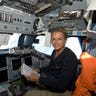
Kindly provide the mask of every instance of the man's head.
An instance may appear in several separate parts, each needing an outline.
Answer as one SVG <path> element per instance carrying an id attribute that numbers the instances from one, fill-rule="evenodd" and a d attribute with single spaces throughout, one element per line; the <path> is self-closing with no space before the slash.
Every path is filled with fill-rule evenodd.
<path id="1" fill-rule="evenodd" d="M 58 27 L 54 29 L 51 34 L 51 39 L 53 46 L 55 50 L 59 50 L 63 48 L 64 48 L 66 41 L 68 36 L 66 31 L 65 28 L 61 27 Z"/>

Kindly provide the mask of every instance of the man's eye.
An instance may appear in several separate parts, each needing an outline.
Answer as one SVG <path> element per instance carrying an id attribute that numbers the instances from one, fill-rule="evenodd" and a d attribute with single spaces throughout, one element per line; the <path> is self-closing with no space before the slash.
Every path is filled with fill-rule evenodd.
<path id="1" fill-rule="evenodd" d="M 60 40 L 64 40 L 61 38 L 57 39 Z"/>
<path id="2" fill-rule="evenodd" d="M 59 40 L 63 40 L 65 38 L 59 38 L 55 39 L 51 39 L 52 41 Z"/>

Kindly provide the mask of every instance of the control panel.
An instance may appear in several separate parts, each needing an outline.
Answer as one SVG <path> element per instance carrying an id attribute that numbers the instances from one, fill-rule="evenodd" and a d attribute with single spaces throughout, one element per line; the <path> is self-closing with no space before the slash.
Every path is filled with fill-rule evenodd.
<path id="1" fill-rule="evenodd" d="M 26 13 L 20 10 L 15 9 L 5 6 L 0 6 L 0 32 L 5 33 L 17 33 L 28 34 L 32 34 L 34 32 L 33 25 L 36 18 L 36 16 L 31 14 Z"/>
<path id="2" fill-rule="evenodd" d="M 6 60 L 8 68 L 8 81 L 11 82 L 17 80 L 21 78 L 20 67 L 21 67 L 22 63 L 26 64 L 31 67 L 32 67 L 32 56 L 16 57 L 18 56 L 14 57 L 16 56 L 9 56 L 5 58 L 7 59 Z"/>

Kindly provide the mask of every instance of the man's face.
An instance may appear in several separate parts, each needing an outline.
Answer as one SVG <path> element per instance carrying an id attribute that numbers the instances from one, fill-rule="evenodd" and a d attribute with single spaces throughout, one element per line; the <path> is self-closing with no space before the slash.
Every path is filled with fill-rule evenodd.
<path id="1" fill-rule="evenodd" d="M 66 41 L 64 38 L 64 36 L 62 32 L 54 32 L 53 34 L 52 32 L 51 39 L 52 43 L 55 50 L 62 50 L 60 49 L 64 48 Z"/>

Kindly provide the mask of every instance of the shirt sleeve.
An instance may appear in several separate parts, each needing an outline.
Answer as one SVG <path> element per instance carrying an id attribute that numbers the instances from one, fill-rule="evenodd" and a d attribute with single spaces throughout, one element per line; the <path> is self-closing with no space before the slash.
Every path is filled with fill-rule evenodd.
<path id="1" fill-rule="evenodd" d="M 46 71 L 49 70 L 49 65 L 41 68 L 40 69 L 40 73 L 44 72 L 48 72 Z"/>

